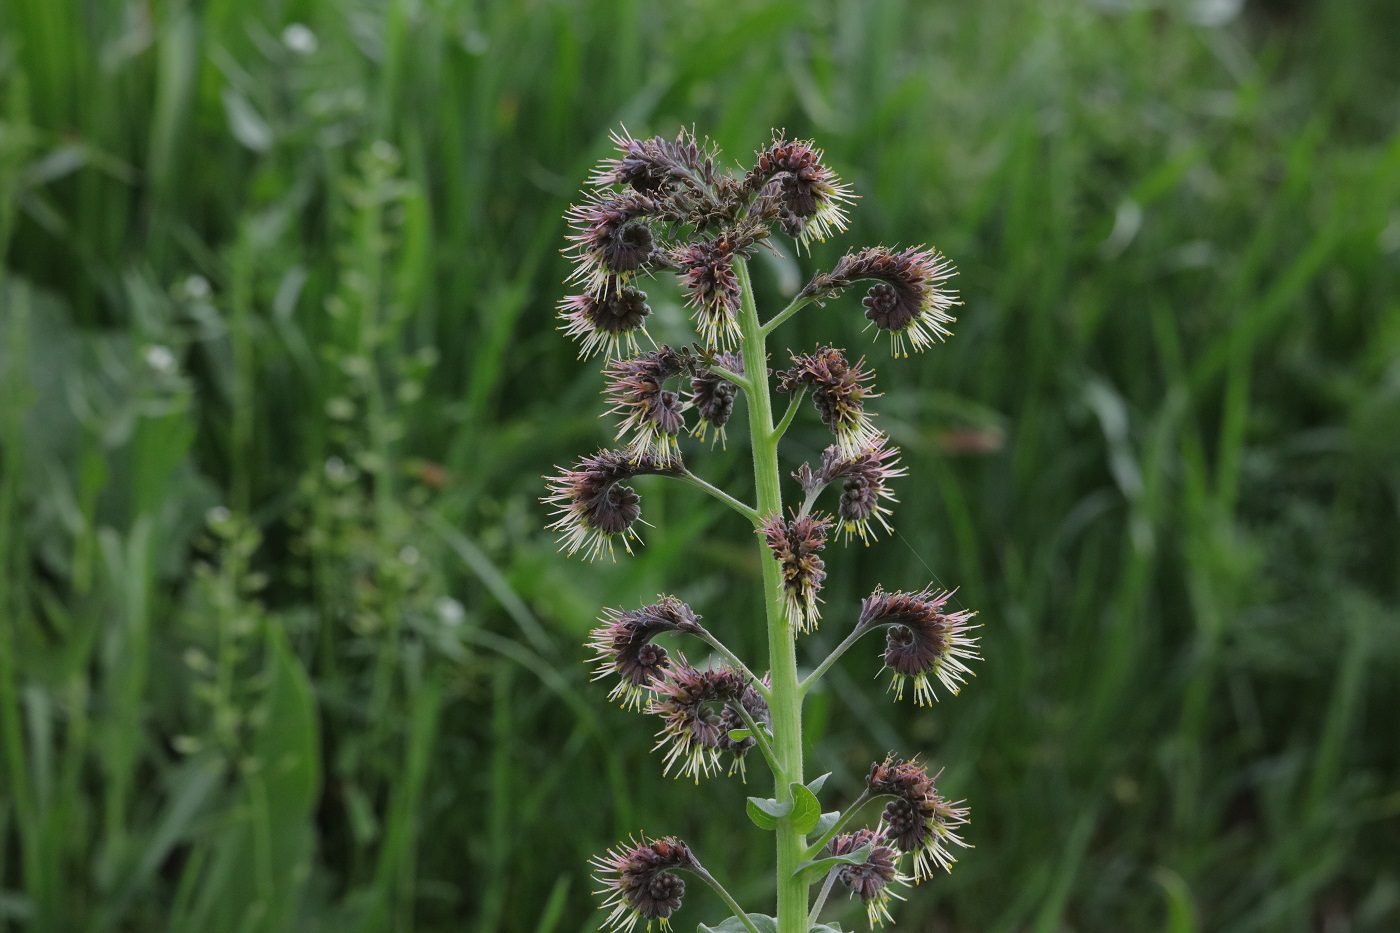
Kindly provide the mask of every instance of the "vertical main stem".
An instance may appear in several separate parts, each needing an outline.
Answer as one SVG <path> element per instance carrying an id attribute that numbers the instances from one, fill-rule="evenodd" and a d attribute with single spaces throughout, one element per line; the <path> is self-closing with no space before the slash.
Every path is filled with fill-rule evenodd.
<path id="1" fill-rule="evenodd" d="M 775 797 L 782 802 L 792 799 L 789 783 L 803 781 L 802 700 L 796 665 L 795 636 L 786 614 L 780 567 L 766 547 L 760 542 L 772 685 L 769 703 L 773 730 L 773 749 L 780 771 L 775 777 Z M 740 315 L 741 344 L 755 472 L 757 510 L 761 516 L 782 515 L 782 499 L 770 388 L 767 376 L 767 352 L 749 274 L 744 260 L 736 260 L 735 269 L 743 294 Z M 776 832 L 777 860 L 776 864 L 778 933 L 807 933 L 808 885 L 794 876 L 805 846 L 805 839 L 787 819 L 780 820 Z"/>

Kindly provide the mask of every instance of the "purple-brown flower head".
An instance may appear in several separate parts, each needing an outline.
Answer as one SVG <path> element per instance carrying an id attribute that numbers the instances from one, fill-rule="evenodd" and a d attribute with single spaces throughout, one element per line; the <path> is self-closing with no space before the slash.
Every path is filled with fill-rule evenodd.
<path id="1" fill-rule="evenodd" d="M 634 431 L 631 447 L 638 455 L 648 456 L 665 465 L 680 457 L 677 439 L 684 426 L 683 403 L 678 393 L 664 389 L 666 381 L 687 369 L 687 362 L 682 355 L 667 345 L 629 359 L 610 361 L 604 370 L 608 383 L 605 393 L 613 406 L 609 412 L 622 415 L 617 438 Z"/>
<path id="2" fill-rule="evenodd" d="M 796 631 L 805 633 L 816 628 L 819 617 L 818 594 L 826 575 L 824 562 L 819 555 L 824 546 L 831 521 L 829 517 L 816 515 L 796 516 L 786 520 L 774 513 L 764 520 L 759 531 L 781 568 L 786 599 L 787 619 Z"/>
<path id="3" fill-rule="evenodd" d="M 597 195 L 571 207 L 565 216 L 572 229 L 567 238 L 572 245 L 567 253 L 576 265 L 568 280 L 583 283 L 587 291 L 600 294 L 613 278 L 624 283 L 642 270 L 656 249 L 655 238 L 647 219 L 660 210 L 655 202 L 641 194 L 627 194 L 620 196 Z"/>
<path id="4" fill-rule="evenodd" d="M 636 141 L 624 128 L 622 132 L 612 131 L 609 136 L 619 153 L 618 157 L 604 160 L 589 179 L 589 183 L 598 187 L 617 185 L 629 187 L 641 194 L 653 197 L 664 194 L 665 190 L 674 184 L 674 166 L 665 149 L 665 141 L 658 137 Z"/>
<path id="5" fill-rule="evenodd" d="M 722 724 L 719 707 L 742 700 L 746 689 L 751 689 L 742 672 L 727 666 L 702 670 L 687 665 L 682 657 L 664 679 L 653 685 L 655 697 L 646 712 L 662 717 L 663 725 L 657 736 L 656 750 L 668 745 L 663 774 L 669 775 L 672 768 L 678 766 L 677 777 L 691 776 L 697 784 L 702 775 L 706 777 L 719 766 L 719 752 L 727 733 Z"/>
<path id="6" fill-rule="evenodd" d="M 804 386 L 812 390 L 814 401 L 822 420 L 834 433 L 837 445 L 846 457 L 856 457 L 863 448 L 872 446 L 879 436 L 872 423 L 870 414 L 864 410 L 864 400 L 878 396 L 869 385 L 875 374 L 866 368 L 864 358 L 851 365 L 839 349 L 827 347 L 812 354 L 793 354 L 791 358 L 794 365 L 792 369 L 778 372 L 778 391 L 793 392 Z"/>
<path id="7" fill-rule="evenodd" d="M 943 287 L 957 272 L 953 265 L 935 249 L 914 247 L 897 252 L 884 247 L 867 247 L 843 256 L 831 272 L 817 275 L 801 292 L 801 296 L 818 299 L 838 294 L 859 280 L 876 280 L 863 299 L 866 317 L 879 329 L 891 335 L 894 356 L 907 356 L 906 340 L 917 352 L 951 335 L 947 325 L 956 321 L 948 312 L 959 303 L 956 292 Z"/>
<path id="8" fill-rule="evenodd" d="M 688 303 L 693 310 L 697 329 L 708 348 L 733 348 L 739 340 L 738 314 L 740 309 L 741 289 L 734 268 L 734 254 L 728 238 L 720 237 L 713 240 L 688 243 L 669 251 L 669 259 L 674 263 L 688 293 Z"/>
<path id="9" fill-rule="evenodd" d="M 669 929 L 669 919 L 680 906 L 685 892 L 685 881 L 674 872 L 681 870 L 696 870 L 697 863 L 686 844 L 675 837 L 665 837 L 648 842 L 644 835 L 594 858 L 590 862 L 595 870 L 594 879 L 603 886 L 596 894 L 604 896 L 603 909 L 610 912 L 602 928 L 616 933 L 631 933 L 639 919 L 646 919 L 648 931 L 653 920 L 658 920 L 663 931 Z"/>
<path id="10" fill-rule="evenodd" d="M 731 753 L 732 759 L 729 776 L 738 771 L 742 779 L 746 784 L 746 755 L 757 743 L 752 737 L 735 741 L 729 738 L 731 732 L 748 727 L 734 702 L 725 705 L 720 716 L 720 729 L 719 750 Z M 760 693 L 751 686 L 746 686 L 739 702 L 752 721 L 761 727 L 771 727 L 771 711 Z"/>
<path id="11" fill-rule="evenodd" d="M 934 866 L 949 870 L 955 860 L 948 846 L 970 847 L 958 834 L 960 827 L 967 823 L 969 811 L 961 802 L 950 803 L 937 793 L 934 780 L 919 763 L 889 756 L 883 762 L 873 765 L 866 781 L 870 794 L 894 796 L 882 815 L 880 834 L 903 852 L 914 854 L 914 882 L 918 883 L 932 876 Z"/>
<path id="12" fill-rule="evenodd" d="M 885 504 L 898 502 L 889 486 L 889 480 L 907 475 L 907 471 L 899 465 L 899 449 L 889 445 L 886 435 L 878 435 L 872 444 L 864 448 L 854 457 L 843 456 L 839 448 L 830 446 L 824 453 L 820 480 L 824 485 L 842 479 L 843 487 L 837 510 L 845 540 L 849 542 L 852 535 L 857 535 L 868 545 L 872 521 L 877 523 L 888 533 L 892 530 L 886 518 L 891 513 Z"/>
<path id="13" fill-rule="evenodd" d="M 564 323 L 561 328 L 570 337 L 581 342 L 580 358 L 588 358 L 602 351 L 607 359 L 617 358 L 623 350 L 632 354 L 638 353 L 637 333 L 645 334 L 645 321 L 651 312 L 646 293 L 630 285 L 616 286 L 608 284 L 601 291 L 568 296 L 560 301 L 559 314 Z"/>
<path id="14" fill-rule="evenodd" d="M 852 192 L 822 161 L 823 153 L 810 141 L 792 141 L 776 137 L 769 148 L 757 154 L 757 162 L 745 179 L 750 191 L 769 194 L 778 200 L 780 222 L 785 232 L 797 239 L 800 246 L 807 246 L 813 239 L 824 240 L 835 232 L 845 231 L 847 224 L 845 206 L 855 200 Z"/>
<path id="15" fill-rule="evenodd" d="M 661 595 L 656 603 L 633 610 L 604 609 L 601 626 L 592 630 L 587 646 L 597 653 L 591 661 L 595 666 L 595 680 L 615 673 L 620 679 L 609 695 L 609 699 L 620 700 L 624 708 L 641 709 L 649 695 L 651 686 L 662 677 L 669 666 L 667 650 L 652 641 L 659 635 L 670 632 L 694 634 L 702 631 L 697 616 L 688 605 L 675 597 Z"/>
<path id="16" fill-rule="evenodd" d="M 837 873 L 838 880 L 854 894 L 860 897 L 866 909 L 871 928 L 893 920 L 887 907 L 891 898 L 905 900 L 903 896 L 894 892 L 890 886 L 897 883 L 907 886 L 910 880 L 897 870 L 901 853 L 878 834 L 868 829 L 860 829 L 853 833 L 841 834 L 832 840 L 828 851 L 831 856 L 848 855 L 868 845 L 872 848 L 864 864 L 842 866 Z"/>
<path id="17" fill-rule="evenodd" d="M 714 428 L 714 435 L 723 445 L 725 441 L 725 427 L 732 414 L 738 387 L 709 368 L 698 368 L 691 381 L 691 392 L 687 402 L 699 413 L 699 420 L 692 433 L 704 442 L 710 428 Z M 742 358 L 729 352 L 715 355 L 714 364 L 738 375 L 743 375 Z"/>
<path id="18" fill-rule="evenodd" d="M 571 556 L 582 548 L 588 559 L 593 560 L 605 552 L 614 557 L 614 540 L 618 538 L 630 554 L 632 540 L 639 540 L 634 527 L 640 519 L 640 500 L 635 491 L 623 483 L 638 475 L 675 475 L 683 470 L 679 459 L 664 464 L 649 455 L 625 451 L 603 451 L 583 459 L 572 469 L 547 478 L 549 495 L 540 500 L 555 507 L 555 520 L 547 527 L 559 533 L 560 548 Z"/>
<path id="19" fill-rule="evenodd" d="M 901 700 L 906 679 L 913 678 L 915 699 L 919 706 L 931 705 L 936 699 L 929 676 L 934 677 L 955 696 L 972 672 L 964 662 L 981 659 L 976 650 L 977 637 L 970 632 L 977 627 L 969 624 L 976 612 L 964 610 L 949 613 L 944 611 L 952 591 L 934 591 L 931 586 L 917 593 L 894 592 L 889 594 L 879 587 L 863 601 L 857 628 L 867 629 L 882 625 L 891 626 L 883 659 L 892 676 L 891 688 Z"/>
<path id="20" fill-rule="evenodd" d="M 619 156 L 604 160 L 588 181 L 596 187 L 619 185 L 656 199 L 673 202 L 665 205 L 672 215 L 689 213 L 697 200 L 705 200 L 723 181 L 716 169 L 717 149 L 707 140 L 700 142 L 683 128 L 674 141 L 657 136 L 642 140 L 633 139 L 625 130 L 609 134 Z"/>

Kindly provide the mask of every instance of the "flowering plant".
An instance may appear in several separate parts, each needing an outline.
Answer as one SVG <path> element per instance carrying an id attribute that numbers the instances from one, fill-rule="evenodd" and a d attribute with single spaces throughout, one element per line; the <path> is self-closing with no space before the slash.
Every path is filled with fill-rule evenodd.
<path id="1" fill-rule="evenodd" d="M 610 698 L 660 719 L 656 749 L 664 749 L 663 772 L 699 780 L 723 768 L 743 774 L 754 749 L 774 776 L 774 796 L 747 799 L 751 821 L 776 835 L 776 914 L 747 913 L 681 839 L 637 835 L 593 860 L 609 931 L 629 931 L 642 919 L 667 928 L 686 891 L 682 871 L 712 886 L 733 914 L 711 931 L 799 933 L 840 928 L 818 922 L 828 895 L 838 882 L 863 901 L 872 927 L 888 921 L 897 886 L 923 881 L 954 863 L 968 809 L 939 795 L 935 779 L 918 761 L 891 756 L 872 765 L 862 795 L 843 811 L 822 812 L 817 796 L 826 777 L 804 779 L 802 699 L 837 659 L 867 632 L 887 628 L 884 661 L 897 700 L 911 681 L 914 703 L 931 704 L 939 687 L 955 695 L 978 658 L 973 613 L 949 609 L 949 591 L 887 592 L 879 588 L 863 601 L 853 629 L 826 659 L 803 677 L 797 666 L 796 639 L 818 627 L 826 541 L 833 531 L 865 541 L 890 530 L 891 481 L 905 475 L 897 450 L 872 420 L 873 370 L 833 346 L 790 355 L 790 369 L 770 373 L 767 341 L 800 308 L 833 299 L 859 281 L 873 282 L 863 300 L 867 320 L 890 336 L 893 355 L 903 358 L 948 337 L 957 295 L 945 287 L 955 269 L 935 249 L 867 247 L 848 253 L 828 272 L 815 275 L 786 308 L 761 322 L 746 262 L 759 247 L 772 249 L 775 226 L 803 246 L 845 230 L 852 196 L 812 143 L 776 137 L 743 175 L 720 170 L 715 148 L 683 131 L 675 140 L 613 134 L 617 152 L 590 177 L 591 192 L 567 213 L 575 294 L 560 301 L 562 329 L 581 344 L 581 357 L 603 356 L 610 412 L 618 417 L 618 449 L 600 451 L 547 479 L 561 549 L 593 559 L 639 543 L 641 501 L 631 482 L 644 474 L 666 476 L 697 486 L 750 521 L 759 538 L 769 653 L 766 673 L 759 677 L 680 598 L 664 595 L 643 608 L 605 609 L 588 643 L 597 677 L 613 681 Z M 742 502 L 689 471 L 680 455 L 682 434 L 721 439 L 741 393 L 747 408 L 756 493 L 754 505 Z M 693 347 L 640 349 L 651 307 L 637 283 L 660 272 L 675 273 L 686 293 L 700 340 Z M 794 473 L 801 505 L 784 509 L 777 446 L 808 394 L 834 439 L 817 464 L 804 464 Z M 717 659 L 700 668 L 657 643 L 662 636 L 688 636 L 702 641 Z M 888 800 L 876 828 L 849 828 L 866 801 Z M 774 422 L 772 389 L 791 396 L 785 413 Z M 817 510 L 823 491 L 840 488 L 832 513 Z"/>

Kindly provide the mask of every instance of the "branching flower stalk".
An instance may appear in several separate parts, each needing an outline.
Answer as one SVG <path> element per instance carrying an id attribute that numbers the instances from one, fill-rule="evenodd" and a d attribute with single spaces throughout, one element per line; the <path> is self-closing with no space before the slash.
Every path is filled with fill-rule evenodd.
<path id="1" fill-rule="evenodd" d="M 947 338 L 957 295 L 946 288 L 954 267 L 935 249 L 867 247 L 847 253 L 830 271 L 815 275 L 788 306 L 762 321 L 747 261 L 779 231 L 795 239 L 798 249 L 843 231 L 852 195 L 811 143 L 777 136 L 742 176 L 719 169 L 716 147 L 683 131 L 674 140 L 614 134 L 617 155 L 598 166 L 585 196 L 567 214 L 571 282 L 582 290 L 560 301 L 561 330 L 581 344 L 581 357 L 603 354 L 607 397 L 622 447 L 599 451 L 546 479 L 561 549 L 595 559 L 640 545 L 641 498 L 632 483 L 643 475 L 672 477 L 704 491 L 751 524 L 760 546 L 768 654 L 766 668 L 746 663 L 682 599 L 666 594 L 643 608 L 605 608 L 589 640 L 595 677 L 612 682 L 609 698 L 659 720 L 656 745 L 664 773 L 697 781 L 725 770 L 746 779 L 750 751 L 772 772 L 774 795 L 747 799 L 750 820 L 776 837 L 776 910 L 772 915 L 741 907 L 684 841 L 636 835 L 593 860 L 608 931 L 630 931 L 641 921 L 667 929 L 685 894 L 685 874 L 713 888 L 733 914 L 708 930 L 793 933 L 835 929 L 819 922 L 830 893 L 839 885 L 862 902 L 871 927 L 889 922 L 902 886 L 928 880 L 955 862 L 969 810 L 941 795 L 924 765 L 892 755 L 872 765 L 864 790 L 846 811 L 822 812 L 817 796 L 826 776 L 808 781 L 803 757 L 802 700 L 822 676 L 863 635 L 884 628 L 890 693 L 925 706 L 962 688 L 978 655 L 973 612 L 949 608 L 952 592 L 925 589 L 872 593 L 856 611 L 820 607 L 828 539 L 869 541 L 891 530 L 892 481 L 905 475 L 897 450 L 875 422 L 872 366 L 834 346 L 787 352 L 791 368 L 771 372 L 769 339 L 802 308 L 820 307 L 862 280 L 872 283 L 862 301 L 869 324 L 888 337 L 895 358 L 926 349 Z M 683 462 L 682 438 L 727 444 L 726 426 L 740 399 L 747 409 L 756 498 L 750 505 L 694 474 Z M 674 273 L 685 292 L 699 340 L 693 347 L 641 349 L 651 308 L 641 282 L 663 272 Z M 833 439 L 817 464 L 803 464 L 793 475 L 800 495 L 786 508 L 778 445 L 808 398 Z M 798 666 L 798 639 L 844 615 L 854 617 L 838 646 L 803 678 Z M 691 664 L 674 642 L 694 638 L 712 654 L 703 667 Z M 875 827 L 848 829 L 871 800 L 887 802 Z M 790 399 L 775 421 L 774 389 Z M 825 492 L 832 511 L 818 510 Z"/>

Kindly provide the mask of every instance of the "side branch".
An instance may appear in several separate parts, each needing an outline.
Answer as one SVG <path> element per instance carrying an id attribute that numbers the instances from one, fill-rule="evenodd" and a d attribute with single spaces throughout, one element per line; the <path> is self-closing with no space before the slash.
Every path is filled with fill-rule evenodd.
<path id="1" fill-rule="evenodd" d="M 773 437 L 775 443 L 781 439 L 792 422 L 806 394 L 806 387 L 802 386 L 792 397 L 787 409 L 777 426 L 774 428 Z"/>
<path id="2" fill-rule="evenodd" d="M 675 474 L 677 478 L 696 488 L 706 492 L 748 519 L 757 528 L 761 523 L 761 518 L 755 509 L 692 473 L 687 468 L 683 472 Z"/>
<path id="3" fill-rule="evenodd" d="M 760 334 L 765 338 L 781 325 L 798 312 L 803 307 L 812 302 L 813 297 L 804 297 L 800 294 L 787 307 L 760 327 Z"/>
<path id="4" fill-rule="evenodd" d="M 784 773 L 777 762 L 769 742 L 761 727 L 743 706 L 742 701 L 729 706 L 735 710 L 744 722 L 747 729 L 751 732 L 756 744 L 773 774 L 776 780 L 781 780 Z"/>
<path id="5" fill-rule="evenodd" d="M 857 626 L 807 677 L 799 683 L 799 693 L 804 696 L 828 669 L 857 641 L 865 634 L 873 629 L 869 626 L 865 627 Z"/>
<path id="6" fill-rule="evenodd" d="M 695 859 L 693 866 L 689 870 L 710 886 L 741 921 L 750 933 L 761 933 L 728 891 Z"/>

